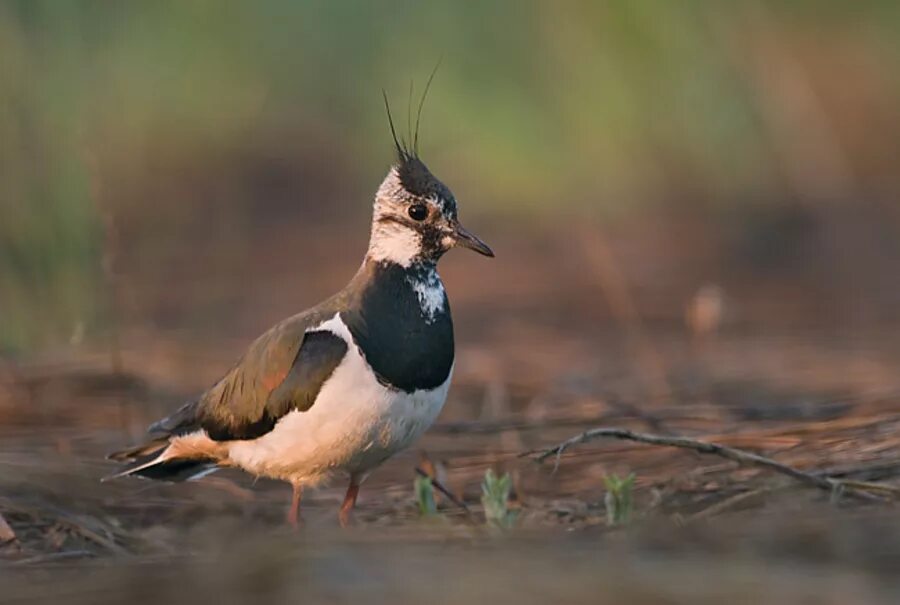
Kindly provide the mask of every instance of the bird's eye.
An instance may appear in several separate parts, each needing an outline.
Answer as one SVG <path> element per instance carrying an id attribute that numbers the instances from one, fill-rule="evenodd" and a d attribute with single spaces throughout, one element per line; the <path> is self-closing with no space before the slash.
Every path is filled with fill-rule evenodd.
<path id="1" fill-rule="evenodd" d="M 421 221 L 425 219 L 428 215 L 428 211 L 427 207 L 421 204 L 414 204 L 408 208 L 408 213 L 411 218 L 417 221 Z"/>

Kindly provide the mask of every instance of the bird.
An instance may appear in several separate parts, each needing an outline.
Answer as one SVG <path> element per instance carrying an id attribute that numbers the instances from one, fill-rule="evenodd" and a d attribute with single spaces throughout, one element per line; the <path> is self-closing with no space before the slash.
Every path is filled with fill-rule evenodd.
<path id="1" fill-rule="evenodd" d="M 375 195 L 368 248 L 360 268 L 342 290 L 318 304 L 280 322 L 254 340 L 239 361 L 208 390 L 149 427 L 147 442 L 109 455 L 110 459 L 126 463 L 107 479 L 129 476 L 172 482 L 199 478 L 222 468 L 238 468 L 256 476 L 285 481 L 293 487 L 286 521 L 296 528 L 300 522 L 300 506 L 304 488 L 318 486 L 341 473 L 350 480 L 338 516 L 341 526 L 349 526 L 361 483 L 382 463 L 417 440 L 436 419 L 446 400 L 455 362 L 453 325 L 447 293 L 437 270 L 438 260 L 452 248 L 462 247 L 493 258 L 492 248 L 460 224 L 456 197 L 428 168 L 418 153 L 418 126 L 424 94 L 419 105 L 415 135 L 398 140 L 386 93 L 384 99 L 396 156 Z"/>

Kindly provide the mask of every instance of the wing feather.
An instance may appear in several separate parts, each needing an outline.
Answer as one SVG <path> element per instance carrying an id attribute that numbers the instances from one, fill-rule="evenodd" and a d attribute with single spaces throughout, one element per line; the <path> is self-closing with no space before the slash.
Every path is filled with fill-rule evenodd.
<path id="1" fill-rule="evenodd" d="M 330 331 L 314 331 L 297 333 L 277 327 L 259 339 L 237 365 L 201 399 L 196 412 L 199 427 L 204 428 L 213 440 L 253 439 L 270 431 L 281 417 L 295 409 L 306 411 L 313 405 L 320 389 L 346 354 L 348 343 Z"/>

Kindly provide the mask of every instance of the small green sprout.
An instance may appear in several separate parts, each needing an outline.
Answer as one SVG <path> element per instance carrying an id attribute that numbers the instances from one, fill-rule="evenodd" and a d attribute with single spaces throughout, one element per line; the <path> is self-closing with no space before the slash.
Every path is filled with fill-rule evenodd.
<path id="1" fill-rule="evenodd" d="M 509 498 L 512 487 L 512 479 L 508 472 L 499 478 L 491 469 L 487 469 L 482 486 L 482 495 L 481 499 L 486 520 L 491 525 L 504 529 L 512 528 L 516 520 L 517 512 L 509 509 Z"/>
<path id="2" fill-rule="evenodd" d="M 632 495 L 635 479 L 635 473 L 631 473 L 623 479 L 616 475 L 609 475 L 604 478 L 606 490 L 605 500 L 607 523 L 611 526 L 623 525 L 629 523 L 633 512 L 633 502 Z"/>
<path id="3" fill-rule="evenodd" d="M 427 476 L 417 476 L 414 481 L 414 490 L 418 504 L 419 509 L 421 516 L 433 516 L 437 514 L 437 509 L 434 496 L 434 490 L 431 478 Z"/>

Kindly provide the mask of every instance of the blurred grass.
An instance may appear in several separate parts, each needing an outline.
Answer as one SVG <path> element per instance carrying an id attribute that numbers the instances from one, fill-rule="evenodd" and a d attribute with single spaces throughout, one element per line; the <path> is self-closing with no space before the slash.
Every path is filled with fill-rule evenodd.
<path id="1" fill-rule="evenodd" d="M 900 132 L 896 111 L 900 97 L 900 8 L 896 2 L 670 2 L 663 0 L 549 3 L 534 1 L 418 3 L 414 2 L 227 2 L 206 0 L 132 3 L 23 0 L 0 3 L 0 312 L 0 351 L 25 352 L 64 341 L 83 328 L 102 332 L 108 322 L 116 255 L 161 255 L 174 229 L 191 238 L 214 222 L 234 258 L 243 257 L 242 229 L 262 213 L 259 200 L 272 195 L 272 173 L 310 170 L 303 180 L 284 183 L 279 194 L 299 208 L 340 207 L 344 198 L 368 198 L 388 160 L 389 142 L 378 91 L 385 87 L 402 116 L 410 78 L 421 84 L 440 56 L 444 60 L 423 121 L 423 153 L 470 203 L 466 210 L 501 214 L 567 212 L 627 213 L 644 203 L 686 199 L 727 208 L 750 201 L 899 191 L 895 155 Z M 197 185 L 210 180 L 221 182 L 219 190 Z"/>

